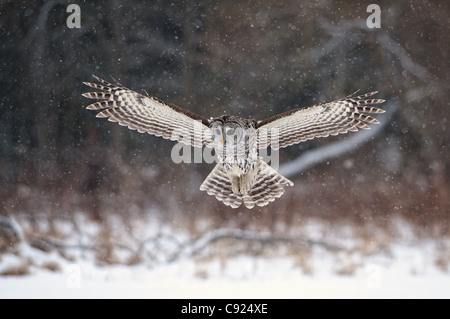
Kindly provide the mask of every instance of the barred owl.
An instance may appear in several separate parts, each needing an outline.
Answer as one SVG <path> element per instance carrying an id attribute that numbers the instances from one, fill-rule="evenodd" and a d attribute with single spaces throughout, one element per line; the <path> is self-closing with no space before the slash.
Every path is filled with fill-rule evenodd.
<path id="1" fill-rule="evenodd" d="M 375 124 L 380 122 L 368 114 L 384 113 L 383 109 L 371 106 L 385 101 L 381 99 L 367 99 L 378 92 L 372 92 L 357 96 L 353 94 L 341 99 L 304 108 L 298 108 L 271 117 L 261 121 L 228 115 L 208 119 L 176 106 L 162 101 L 154 97 L 137 93 L 119 84 L 112 84 L 94 75 L 99 83 L 82 82 L 86 85 L 100 91 L 84 93 L 84 97 L 101 100 L 89 105 L 86 109 L 99 111 L 96 117 L 105 118 L 142 133 L 144 132 L 196 147 L 213 147 L 217 158 L 217 164 L 201 185 L 200 190 L 205 191 L 227 205 L 237 209 L 242 203 L 251 210 L 255 205 L 264 206 L 278 198 L 284 193 L 284 186 L 292 186 L 293 182 L 281 175 L 259 156 L 259 150 L 269 147 L 275 150 L 318 137 L 325 137 L 362 129 L 369 129 L 368 123 Z"/>

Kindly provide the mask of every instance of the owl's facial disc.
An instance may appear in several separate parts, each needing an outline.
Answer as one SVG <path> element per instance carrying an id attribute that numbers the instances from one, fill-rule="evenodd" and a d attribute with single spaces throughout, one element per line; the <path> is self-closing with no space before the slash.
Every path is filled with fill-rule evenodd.
<path id="1" fill-rule="evenodd" d="M 222 123 L 218 121 L 211 126 L 211 131 L 213 139 L 219 146 L 221 144 L 224 145 L 223 126 L 223 124 Z"/>
<path id="2" fill-rule="evenodd" d="M 220 121 L 216 121 L 218 122 L 213 123 L 211 127 L 211 131 L 213 139 L 217 146 L 226 147 L 226 145 L 237 145 L 241 140 L 244 134 L 243 127 L 239 123 L 233 122 L 226 122 L 225 124 Z"/>
<path id="3" fill-rule="evenodd" d="M 223 143 L 224 145 L 228 143 L 229 144 L 236 145 L 242 139 L 243 133 L 243 129 L 240 124 L 232 122 L 225 124 L 224 129 Z"/>

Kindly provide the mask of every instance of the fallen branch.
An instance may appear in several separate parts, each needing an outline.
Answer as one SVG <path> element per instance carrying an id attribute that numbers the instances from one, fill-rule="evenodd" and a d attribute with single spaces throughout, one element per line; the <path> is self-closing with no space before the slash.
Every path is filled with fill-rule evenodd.
<path id="1" fill-rule="evenodd" d="M 25 241 L 25 238 L 21 228 L 14 218 L 10 217 L 2 216 L 0 216 L 0 238 L 2 237 L 11 238 L 15 238 L 15 241 L 20 242 L 18 243 Z"/>
<path id="2" fill-rule="evenodd" d="M 230 239 L 243 242 L 257 242 L 265 245 L 286 244 L 305 247 L 318 246 L 331 251 L 339 251 L 345 249 L 337 245 L 318 240 L 315 240 L 300 236 L 292 237 L 285 235 L 263 234 L 256 232 L 237 229 L 223 228 L 207 232 L 195 240 L 188 239 L 183 242 L 179 241 L 176 237 L 170 234 L 159 233 L 155 236 L 149 237 L 141 241 L 137 241 L 135 248 L 126 246 L 119 243 L 110 243 L 114 249 L 125 249 L 137 256 L 142 257 L 148 257 L 141 260 L 159 263 L 172 262 L 184 257 L 190 258 L 200 254 L 204 251 L 211 245 L 220 241 Z M 23 232 L 20 226 L 13 218 L 0 216 L 0 234 L 17 238 L 16 242 L 21 245 L 27 245 L 48 252 L 54 249 L 65 251 L 68 250 L 78 250 L 101 251 L 107 248 L 103 246 L 92 237 L 90 243 L 67 243 L 46 237 L 32 235 L 26 236 Z M 81 233 L 76 232 L 81 236 Z"/>
<path id="3" fill-rule="evenodd" d="M 258 242 L 264 244 L 273 244 L 280 243 L 309 246 L 320 246 L 328 250 L 333 251 L 343 250 L 343 248 L 339 246 L 321 241 L 314 240 L 302 237 L 294 237 L 280 236 L 269 234 L 262 234 L 255 232 L 247 231 L 236 229 L 217 229 L 209 232 L 192 242 L 184 244 L 181 248 L 179 252 L 175 253 L 168 261 L 170 262 L 174 261 L 182 256 L 187 257 L 192 257 L 198 254 L 212 244 L 221 240 L 230 239 L 241 241 L 245 241 Z"/>

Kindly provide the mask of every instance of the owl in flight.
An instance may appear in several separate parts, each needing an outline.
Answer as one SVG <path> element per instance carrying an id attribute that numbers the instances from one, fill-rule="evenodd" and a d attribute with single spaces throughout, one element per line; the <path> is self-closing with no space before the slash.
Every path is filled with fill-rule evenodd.
<path id="1" fill-rule="evenodd" d="M 112 84 L 94 75 L 99 83 L 84 82 L 84 84 L 100 91 L 84 93 L 84 97 L 101 100 L 88 105 L 86 109 L 98 111 L 97 117 L 105 118 L 142 133 L 144 132 L 196 147 L 213 147 L 216 155 L 217 164 L 200 186 L 200 190 L 205 191 L 227 205 L 237 209 L 242 203 L 251 210 L 255 205 L 264 206 L 278 198 L 284 193 L 284 186 L 292 186 L 293 182 L 282 176 L 258 156 L 258 150 L 270 147 L 275 150 L 318 137 L 325 137 L 362 129 L 369 129 L 368 123 L 375 124 L 380 122 L 368 114 L 384 113 L 383 109 L 371 106 L 385 101 L 381 99 L 367 99 L 378 92 L 372 92 L 357 96 L 351 95 L 341 99 L 304 108 L 298 108 L 258 121 L 254 119 L 246 119 L 238 116 L 226 115 L 208 119 L 176 106 L 162 101 L 154 97 L 137 93 L 119 84 Z"/>

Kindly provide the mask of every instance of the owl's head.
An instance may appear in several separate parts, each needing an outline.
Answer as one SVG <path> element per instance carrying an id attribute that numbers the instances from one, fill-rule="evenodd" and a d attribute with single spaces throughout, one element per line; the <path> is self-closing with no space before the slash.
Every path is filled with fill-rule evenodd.
<path id="1" fill-rule="evenodd" d="M 223 123 L 217 120 L 211 127 L 211 131 L 213 139 L 215 145 L 225 147 L 228 145 L 234 145 L 238 144 L 241 140 L 244 134 L 242 126 L 238 123 L 232 122 L 227 123 Z"/>
<path id="2" fill-rule="evenodd" d="M 211 121 L 210 127 L 213 139 L 214 145 L 220 148 L 226 148 L 228 144 L 228 146 L 233 146 L 237 145 L 242 142 L 245 136 L 246 130 L 245 119 L 235 116 L 226 115 L 221 117 L 213 118 Z"/>
<path id="3" fill-rule="evenodd" d="M 211 119 L 210 127 L 213 140 L 213 144 L 216 151 L 245 151 L 252 147 L 253 141 L 257 139 L 251 137 L 256 135 L 255 130 L 255 121 L 246 119 L 236 116 L 225 115 L 223 116 Z"/>

